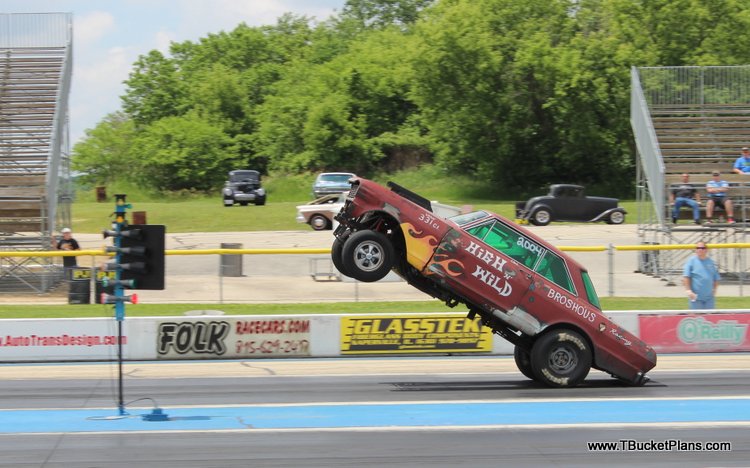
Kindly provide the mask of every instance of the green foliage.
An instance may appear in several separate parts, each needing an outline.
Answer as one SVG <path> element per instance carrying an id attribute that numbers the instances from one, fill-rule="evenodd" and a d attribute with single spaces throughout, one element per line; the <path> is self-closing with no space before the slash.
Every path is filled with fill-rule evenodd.
<path id="1" fill-rule="evenodd" d="M 132 121 L 124 113 L 118 112 L 106 116 L 95 128 L 86 131 L 86 138 L 75 146 L 73 150 L 72 169 L 83 173 L 79 181 L 84 184 L 106 185 L 118 180 L 122 180 L 130 171 L 135 159 L 130 149 L 135 136 L 135 128 Z"/>
<path id="2" fill-rule="evenodd" d="M 218 127 L 202 119 L 195 113 L 190 113 L 183 116 L 163 118 L 155 122 L 138 135 L 134 143 L 133 152 L 139 155 L 138 173 L 146 185 L 162 191 L 187 190 L 208 190 L 221 184 L 226 178 L 226 174 L 239 163 L 236 155 L 231 153 L 232 143 L 229 137 Z"/>
<path id="3" fill-rule="evenodd" d="M 124 115 L 107 116 L 74 150 L 74 166 L 93 182 L 100 183 L 131 177 L 158 191 L 187 189 L 218 190 L 228 164 L 275 173 L 310 173 L 323 170 L 350 170 L 366 176 L 436 161 L 447 172 L 486 182 L 482 190 L 507 196 L 537 192 L 553 182 L 581 183 L 621 197 L 633 195 L 635 152 L 629 121 L 630 67 L 635 66 L 718 65 L 750 63 L 750 17 L 749 0 L 471 0 L 347 0 L 341 14 L 317 25 L 307 18 L 283 15 L 275 25 L 256 27 L 240 24 L 230 32 L 220 31 L 194 42 L 172 43 L 169 56 L 154 50 L 140 57 L 133 66 L 122 100 Z M 192 130 L 208 140 L 187 137 Z M 122 160 L 131 171 L 120 170 Z"/>

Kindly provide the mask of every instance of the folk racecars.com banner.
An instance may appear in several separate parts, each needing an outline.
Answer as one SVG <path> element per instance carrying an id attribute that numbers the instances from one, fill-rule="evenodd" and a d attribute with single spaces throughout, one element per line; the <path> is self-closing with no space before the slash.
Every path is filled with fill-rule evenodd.
<path id="1" fill-rule="evenodd" d="M 480 326 L 479 319 L 470 320 L 464 315 L 428 315 L 416 316 L 412 314 L 408 316 L 357 316 L 341 317 L 341 351 L 342 355 L 365 354 L 441 353 L 452 353 L 491 352 L 493 339 L 490 328 Z"/>

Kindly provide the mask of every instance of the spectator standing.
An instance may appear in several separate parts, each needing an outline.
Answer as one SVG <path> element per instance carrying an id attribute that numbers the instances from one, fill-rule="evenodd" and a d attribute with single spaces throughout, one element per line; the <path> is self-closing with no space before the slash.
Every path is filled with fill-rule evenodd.
<path id="1" fill-rule="evenodd" d="M 73 251 L 81 250 L 77 241 L 73 238 L 71 229 L 67 228 L 63 228 L 61 231 L 62 236 L 59 240 L 54 238 L 53 235 L 52 244 L 53 248 L 58 250 Z M 63 264 L 66 270 L 77 266 L 77 261 L 75 256 L 65 256 L 63 259 Z"/>
<path id="2" fill-rule="evenodd" d="M 732 200 L 729 199 L 727 195 L 729 188 L 729 183 L 721 179 L 721 175 L 719 171 L 712 171 L 712 180 L 709 180 L 706 185 L 706 189 L 708 194 L 708 200 L 706 206 L 706 211 L 707 223 L 711 223 L 714 209 L 717 206 L 722 208 L 727 214 L 729 224 L 735 223 L 733 216 L 733 207 Z"/>
<path id="3" fill-rule="evenodd" d="M 687 205 L 692 208 L 694 223 L 700 225 L 700 219 L 699 207 L 700 203 L 700 195 L 689 181 L 689 175 L 685 172 L 682 176 L 682 183 L 676 188 L 671 191 L 670 196 L 670 201 L 673 205 L 672 220 L 676 225 L 679 216 L 680 208 Z"/>
<path id="4" fill-rule="evenodd" d="M 750 176 L 750 148 L 746 147 L 743 147 L 741 156 L 735 161 L 733 168 L 733 172 L 738 174 Z"/>
<path id="5" fill-rule="evenodd" d="M 683 282 L 689 301 L 689 309 L 715 309 L 715 296 L 718 284 L 720 278 L 717 267 L 712 259 L 708 257 L 708 249 L 705 242 L 701 241 L 696 244 L 696 254 L 689 258 L 684 267 L 683 278 Z"/>

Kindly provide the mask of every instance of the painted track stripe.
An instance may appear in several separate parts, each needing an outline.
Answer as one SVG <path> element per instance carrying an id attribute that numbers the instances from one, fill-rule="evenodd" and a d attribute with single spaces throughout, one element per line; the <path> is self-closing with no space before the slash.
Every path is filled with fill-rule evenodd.
<path id="1" fill-rule="evenodd" d="M 436 403 L 420 404 L 400 403 L 329 405 L 258 406 L 165 408 L 171 420 L 162 422 L 145 422 L 138 413 L 122 419 L 95 419 L 115 416 L 115 410 L 0 410 L 0 433 L 48 433 L 142 431 L 195 431 L 301 429 L 323 428 L 430 427 L 499 427 L 541 425 L 638 424 L 733 423 L 746 423 L 750 415 L 750 399 L 722 399 L 595 401 L 536 402 L 485 402 L 452 404 Z"/>

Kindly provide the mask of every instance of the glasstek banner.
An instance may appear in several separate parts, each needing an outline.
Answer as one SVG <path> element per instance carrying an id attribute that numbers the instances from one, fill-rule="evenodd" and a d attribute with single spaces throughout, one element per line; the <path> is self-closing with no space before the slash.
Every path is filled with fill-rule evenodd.
<path id="1" fill-rule="evenodd" d="M 342 317 L 341 322 L 341 353 L 346 355 L 357 354 L 445 353 L 450 352 L 472 353 L 470 352 L 492 352 L 492 334 L 489 328 L 481 327 L 478 319 L 470 320 L 464 315 L 432 315 L 416 316 L 409 316 L 360 316 Z"/>

